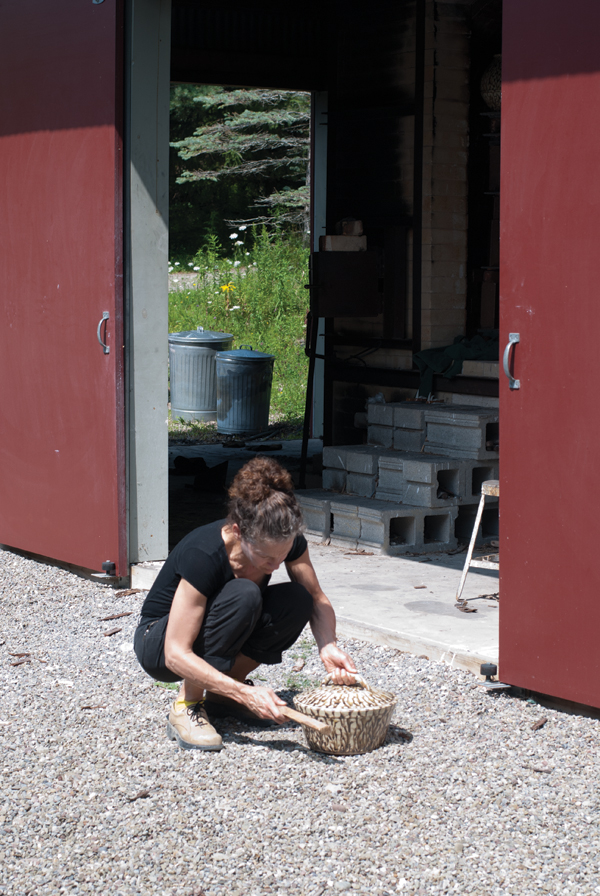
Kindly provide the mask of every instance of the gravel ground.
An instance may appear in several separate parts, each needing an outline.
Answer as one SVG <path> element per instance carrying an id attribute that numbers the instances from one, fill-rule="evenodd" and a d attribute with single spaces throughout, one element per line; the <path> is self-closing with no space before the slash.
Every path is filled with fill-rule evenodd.
<path id="1" fill-rule="evenodd" d="M 570 894 L 600 894 L 598 769 L 599 721 L 561 713 L 512 696 L 486 694 L 470 675 L 430 661 L 356 641 L 345 644 L 368 680 L 398 694 L 398 706 L 387 744 L 372 754 L 343 759 L 308 752 L 300 728 L 253 729 L 236 722 L 217 723 L 227 748 L 218 753 L 183 752 L 165 738 L 165 718 L 173 692 L 155 685 L 138 667 L 130 645 L 143 594 L 120 596 L 114 590 L 8 552 L 0 552 L 0 599 L 2 603 L 0 740 L 4 749 L 0 789 L 0 895 L 80 894 L 201 896 L 283 894 L 313 896 L 347 891 L 365 894 Z M 308 634 L 290 651 L 282 667 L 259 672 L 285 697 L 320 677 L 321 667 Z M 134 615 L 102 622 L 102 617 L 132 611 Z M 300 673 L 291 670 L 300 657 L 307 663 Z M 544 716 L 547 724 L 535 732 L 531 726 Z M 31 661 L 15 666 L 21 652 Z M 122 629 L 108 638 L 102 634 L 114 628 Z"/>

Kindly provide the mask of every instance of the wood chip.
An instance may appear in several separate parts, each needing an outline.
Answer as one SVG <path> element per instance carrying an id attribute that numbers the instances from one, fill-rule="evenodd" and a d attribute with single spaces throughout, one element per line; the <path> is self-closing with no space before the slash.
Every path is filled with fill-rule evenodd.
<path id="1" fill-rule="evenodd" d="M 115 628 L 110 630 L 103 633 L 105 637 L 109 637 L 113 635 L 122 631 L 122 628 Z"/>
<path id="2" fill-rule="evenodd" d="M 122 590 L 115 592 L 115 597 L 123 597 L 135 594 L 142 593 L 144 589 L 128 589 Z"/>
<path id="3" fill-rule="evenodd" d="M 292 670 L 295 672 L 299 672 L 303 669 L 305 665 L 305 661 L 302 659 L 300 659 L 293 665 Z"/>
<path id="4" fill-rule="evenodd" d="M 133 611 L 126 611 L 128 612 L 123 612 L 107 616 L 108 617 L 102 617 L 100 621 L 109 621 L 131 615 L 133 615 Z"/>
<path id="5" fill-rule="evenodd" d="M 21 653 L 9 653 L 9 656 L 17 657 L 18 658 L 27 657 L 31 656 L 31 653 L 27 652 L 23 652 Z"/>
<path id="6" fill-rule="evenodd" d="M 348 808 L 342 804 L 337 802 L 333 802 L 335 803 L 332 803 L 332 809 L 337 812 L 347 812 Z"/>
<path id="7" fill-rule="evenodd" d="M 534 732 L 540 729 L 547 723 L 548 719 L 547 717 L 544 717 L 532 724 L 531 728 Z"/>
<path id="8" fill-rule="evenodd" d="M 133 796 L 127 798 L 129 802 L 133 802 L 139 799 L 144 799 L 150 797 L 150 791 L 146 790 L 142 790 Z"/>
<path id="9" fill-rule="evenodd" d="M 19 666 L 23 664 L 31 663 L 32 662 L 31 658 L 25 657 L 27 658 L 20 659 L 10 664 L 12 666 Z"/>
<path id="10" fill-rule="evenodd" d="M 537 773 L 543 773 L 548 774 L 552 773 L 553 769 L 534 767 L 530 767 L 532 771 L 536 772 Z"/>
<path id="11" fill-rule="evenodd" d="M 355 549 L 357 550 L 352 550 L 344 553 L 346 555 L 373 556 L 375 552 L 371 552 L 359 549 Z"/>
<path id="12" fill-rule="evenodd" d="M 426 585 L 419 585 L 417 586 L 413 586 L 415 590 L 424 589 L 428 588 L 427 587 Z"/>
<path id="13" fill-rule="evenodd" d="M 102 709 L 106 708 L 106 705 L 85 705 L 80 707 L 81 710 L 91 710 Z"/>

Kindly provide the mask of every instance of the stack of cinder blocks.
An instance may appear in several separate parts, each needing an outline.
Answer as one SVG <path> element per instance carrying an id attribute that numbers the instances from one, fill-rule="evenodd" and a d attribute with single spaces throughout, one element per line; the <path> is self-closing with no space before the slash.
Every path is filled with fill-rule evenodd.
<path id="1" fill-rule="evenodd" d="M 325 447 L 323 454 L 323 490 L 298 491 L 308 531 L 342 545 L 375 548 L 390 554 L 430 552 L 453 549 L 458 539 L 470 536 L 483 480 L 498 478 L 498 451 L 490 448 L 498 443 L 498 410 L 491 408 L 450 405 L 432 405 L 404 402 L 391 404 L 370 404 L 368 410 L 368 445 Z M 497 532 L 497 508 L 488 504 L 480 538 Z"/>

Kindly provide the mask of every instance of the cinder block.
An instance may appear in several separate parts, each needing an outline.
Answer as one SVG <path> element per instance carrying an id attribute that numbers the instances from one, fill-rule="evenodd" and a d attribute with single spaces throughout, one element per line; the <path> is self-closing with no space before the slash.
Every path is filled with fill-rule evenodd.
<path id="1" fill-rule="evenodd" d="M 395 450 L 404 451 L 419 451 L 423 445 L 425 440 L 425 433 L 421 430 L 415 430 L 395 428 L 393 432 L 393 446 Z"/>
<path id="2" fill-rule="evenodd" d="M 346 469 L 348 473 L 359 473 L 371 475 L 377 475 L 379 463 L 382 457 L 396 454 L 393 449 L 384 449 L 369 445 L 365 446 L 351 447 L 346 447 Z"/>
<path id="3" fill-rule="evenodd" d="M 406 503 L 406 499 L 407 483 L 402 474 L 394 471 L 384 471 L 384 475 L 380 475 L 377 485 L 375 497 L 384 500 L 393 500 L 400 503 Z"/>
<path id="4" fill-rule="evenodd" d="M 344 470 L 346 469 L 346 454 L 347 448 L 342 446 L 328 446 L 323 448 L 323 467 Z"/>
<path id="5" fill-rule="evenodd" d="M 346 490 L 349 495 L 353 495 L 365 497 L 373 497 L 377 484 L 377 474 L 371 475 L 351 472 L 347 474 L 346 485 Z"/>
<path id="6" fill-rule="evenodd" d="M 367 406 L 367 415 L 368 423 L 372 425 L 376 425 L 393 426 L 393 404 L 373 403 L 369 403 Z"/>
<path id="7" fill-rule="evenodd" d="M 425 427 L 425 421 L 424 416 L 427 405 L 411 402 L 402 402 L 393 404 L 394 410 L 394 419 L 393 417 L 394 426 L 404 429 L 417 430 L 423 430 Z"/>
<path id="8" fill-rule="evenodd" d="M 369 425 L 368 430 L 368 441 L 371 446 L 379 446 L 387 449 L 392 448 L 394 431 L 391 426 L 375 425 Z"/>
<path id="9" fill-rule="evenodd" d="M 470 459 L 425 454 L 420 452 L 407 452 L 389 456 L 389 452 L 380 458 L 378 482 L 375 497 L 382 500 L 391 500 L 422 507 L 446 507 L 453 504 L 470 504 L 478 502 L 481 494 L 481 483 L 487 479 L 498 478 L 498 463 L 493 459 L 487 463 Z"/>
<path id="10" fill-rule="evenodd" d="M 358 506 L 355 499 L 336 499 L 332 500 L 330 505 L 331 511 L 331 534 L 332 538 L 358 541 L 360 534 L 360 519 L 358 515 Z"/>
<path id="11" fill-rule="evenodd" d="M 379 454 L 376 448 L 369 446 L 361 446 L 357 448 L 346 448 L 346 470 L 350 473 L 358 473 L 372 475 L 377 473 Z"/>
<path id="12" fill-rule="evenodd" d="M 483 460 L 489 460 L 499 457 L 497 452 L 487 450 L 486 441 L 498 439 L 498 411 L 491 408 L 452 405 L 445 407 L 431 407 L 425 412 L 426 432 L 427 440 L 424 448 L 427 453 Z"/>
<path id="13" fill-rule="evenodd" d="M 342 493 L 346 491 L 346 486 L 347 476 L 346 471 L 328 468 L 323 470 L 322 479 L 323 488 L 332 491 Z"/>
<path id="14" fill-rule="evenodd" d="M 486 498 L 483 514 L 476 538 L 477 545 L 498 537 L 499 523 L 498 500 Z M 455 525 L 455 534 L 459 542 L 468 543 L 471 538 L 477 511 L 477 506 L 473 504 L 460 507 Z"/>
<path id="15" fill-rule="evenodd" d="M 329 536 L 331 528 L 331 516 L 330 505 L 331 495 L 320 489 L 312 489 L 310 490 L 296 490 L 295 494 L 301 507 L 306 531 L 312 534 L 324 537 Z"/>
<path id="16" fill-rule="evenodd" d="M 449 550 L 456 546 L 456 539 L 454 533 L 454 524 L 458 511 L 458 507 L 450 507 L 446 509 L 428 509 L 407 505 L 391 505 L 386 502 L 373 500 L 362 502 L 358 506 L 358 515 L 361 522 L 361 532 L 358 541 L 359 545 L 372 546 L 380 546 L 383 551 L 390 554 L 400 554 L 410 551 L 415 553 L 439 550 Z"/>
<path id="17" fill-rule="evenodd" d="M 384 501 L 395 504 L 402 503 L 402 495 L 399 491 L 382 489 L 380 486 L 378 486 L 375 493 L 375 498 L 379 500 Z"/>

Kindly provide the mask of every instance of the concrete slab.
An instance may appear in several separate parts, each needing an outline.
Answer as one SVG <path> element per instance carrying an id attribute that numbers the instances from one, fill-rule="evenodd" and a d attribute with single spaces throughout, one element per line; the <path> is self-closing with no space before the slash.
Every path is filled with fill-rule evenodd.
<path id="1" fill-rule="evenodd" d="M 325 545 L 309 537 L 311 557 L 322 587 L 336 610 L 339 634 L 390 646 L 477 673 L 482 662 L 498 662 L 498 601 L 478 599 L 479 595 L 498 593 L 498 569 L 473 568 L 468 574 L 463 595 L 477 609 L 477 613 L 464 613 L 455 608 L 455 597 L 466 554 L 434 554 L 416 557 L 360 554 L 339 546 Z M 272 581 L 286 581 L 285 571 L 278 570 Z"/>

